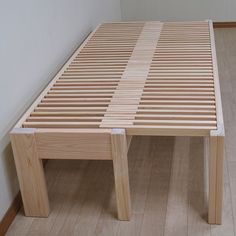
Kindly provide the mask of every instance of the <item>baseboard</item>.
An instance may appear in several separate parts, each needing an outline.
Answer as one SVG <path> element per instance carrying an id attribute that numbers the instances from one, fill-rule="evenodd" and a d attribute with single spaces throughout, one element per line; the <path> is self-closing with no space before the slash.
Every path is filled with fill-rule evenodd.
<path id="1" fill-rule="evenodd" d="M 214 29 L 215 28 L 232 28 L 236 27 L 236 22 L 213 22 Z"/>
<path id="2" fill-rule="evenodd" d="M 9 227 L 13 221 L 20 208 L 22 205 L 21 195 L 19 191 L 18 193 L 13 201 L 11 205 L 8 209 L 0 223 L 0 236 L 1 236 L 5 235 Z"/>
<path id="3" fill-rule="evenodd" d="M 0 236 L 1 236 L 5 235 L 9 227 L 13 221 L 21 207 L 22 207 L 22 200 L 20 191 L 19 191 L 16 196 L 12 203 L 8 209 L 4 216 L 0 222 Z M 43 160 L 43 165 L 45 169 L 46 163 L 47 165 L 48 160 Z"/>

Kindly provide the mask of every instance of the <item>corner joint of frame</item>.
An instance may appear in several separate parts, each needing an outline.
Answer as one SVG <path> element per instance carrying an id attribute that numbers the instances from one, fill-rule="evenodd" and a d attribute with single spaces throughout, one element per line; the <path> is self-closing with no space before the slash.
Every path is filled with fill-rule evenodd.
<path id="1" fill-rule="evenodd" d="M 36 132 L 36 128 L 16 128 L 16 127 L 12 129 L 10 133 L 10 135 L 27 134 L 34 134 Z"/>
<path id="2" fill-rule="evenodd" d="M 125 129 L 121 128 L 114 128 L 111 130 L 111 134 L 114 135 L 116 134 L 125 135 L 126 133 Z"/>
<path id="3" fill-rule="evenodd" d="M 221 123 L 217 125 L 217 129 L 215 130 L 211 130 L 210 132 L 210 136 L 220 136 L 224 137 L 225 136 L 225 132 L 224 125 L 225 124 Z"/>

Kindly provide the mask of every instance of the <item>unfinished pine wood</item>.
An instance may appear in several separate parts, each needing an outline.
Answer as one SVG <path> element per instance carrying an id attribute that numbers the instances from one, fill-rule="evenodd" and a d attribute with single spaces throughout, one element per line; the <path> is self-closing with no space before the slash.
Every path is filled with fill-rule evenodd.
<path id="1" fill-rule="evenodd" d="M 94 31 L 62 69 L 50 85 L 41 95 L 39 101 L 31 107 L 25 119 L 21 119 L 21 126 L 31 128 L 104 128 L 125 128 L 128 135 L 186 135 L 193 136 L 198 135 L 205 136 L 223 124 L 219 82 L 212 23 L 208 21 L 200 21 L 196 22 L 142 22 L 104 23 Z"/>
<path id="2" fill-rule="evenodd" d="M 22 129 L 34 128 L 36 130 L 34 135 L 37 148 L 37 155 L 39 159 L 86 159 L 113 160 L 114 164 L 118 206 L 118 214 L 120 219 L 129 219 L 130 215 L 129 192 L 127 185 L 121 194 L 117 185 L 124 184 L 128 185 L 128 170 L 127 162 L 120 158 L 120 162 L 114 162 L 114 145 L 117 141 L 110 140 L 110 130 L 117 128 L 124 130 L 123 138 L 126 146 L 118 149 L 128 149 L 132 135 L 173 136 L 209 136 L 213 140 L 211 132 L 223 133 L 224 126 L 218 72 L 213 30 L 211 21 L 197 21 L 195 22 L 141 22 L 105 23 L 99 26 L 82 44 L 20 120 L 16 126 Z M 209 223 L 220 223 L 222 194 L 220 190 L 220 183 L 223 173 L 220 169 L 217 159 L 211 152 L 210 159 L 210 169 L 212 174 L 217 168 L 219 177 L 210 176 Z M 124 166 L 125 174 L 121 179 L 117 173 L 121 170 L 120 166 Z M 220 147 L 219 154 L 223 149 L 223 142 L 215 148 Z M 127 143 L 125 135 L 129 136 Z"/>
<path id="3" fill-rule="evenodd" d="M 211 224 L 221 224 L 222 220 L 222 209 L 223 187 L 223 168 L 224 146 L 224 133 L 221 133 L 214 131 L 211 132 L 210 141 L 210 146 L 209 167 L 209 203 L 208 222 Z"/>
<path id="4" fill-rule="evenodd" d="M 111 133 L 111 137 L 112 155 L 113 161 L 114 175 L 115 181 L 116 197 L 118 213 L 118 218 L 121 220 L 130 220 L 131 214 L 130 190 L 129 184 L 128 161 L 127 157 L 128 151 L 125 130 L 123 129 L 113 129 Z"/>
<path id="5" fill-rule="evenodd" d="M 87 129 L 71 130 L 61 129 L 60 131 L 51 129 L 38 130 L 31 128 L 16 128 L 12 131 L 11 136 L 17 169 L 25 212 L 26 216 L 34 216 L 47 217 L 49 214 L 49 204 L 46 184 L 44 178 L 44 173 L 41 159 L 71 159 L 94 160 L 111 160 L 113 161 L 117 198 L 118 218 L 121 220 L 129 220 L 130 216 L 130 197 L 127 156 L 128 148 L 132 138 L 131 136 L 126 140 L 125 130 L 121 129 Z M 28 183 L 30 179 L 30 185 Z"/>
<path id="6" fill-rule="evenodd" d="M 206 223 L 207 211 L 207 181 L 203 153 L 203 138 L 195 137 L 188 138 L 180 137 L 134 137 L 129 151 L 129 161 L 132 210 L 133 214 L 130 222 L 117 221 L 115 217 L 116 207 L 112 167 L 110 162 L 104 161 L 85 161 L 49 160 L 46 170 L 46 175 L 49 191 L 49 196 L 52 201 L 51 208 L 52 212 L 48 218 L 38 218 L 24 217 L 21 210 L 8 231 L 7 236 L 20 235 L 51 235 L 55 232 L 59 235 L 120 235 L 124 236 L 141 235 L 141 231 L 151 236 L 168 236 L 172 235 L 179 236 L 197 235 L 216 236 L 231 236 L 235 235 L 236 173 L 235 150 L 236 135 L 235 122 L 235 88 L 235 76 L 236 50 L 235 46 L 236 34 L 236 29 L 216 29 L 215 32 L 223 106 L 226 134 L 225 140 L 226 152 L 224 162 L 224 195 L 222 212 L 223 224 L 219 226 L 211 225 Z M 146 208 L 147 200 L 153 199 L 148 209 Z M 94 185 L 99 192 L 97 198 L 94 192 Z M 155 176 L 150 179 L 151 173 L 160 173 Z M 163 182 L 170 183 L 164 189 Z M 159 218 L 163 225 L 157 223 Z M 159 190 L 158 185 L 163 187 Z M 67 194 L 68 189 L 72 190 Z M 163 202 L 167 202 L 167 207 Z M 163 194 L 167 190 L 167 194 Z"/>
<path id="7" fill-rule="evenodd" d="M 75 132 L 66 130 L 60 130 L 60 132 L 48 129 L 42 130 L 35 133 L 35 137 L 37 145 L 38 158 L 43 159 L 74 159 L 97 160 L 112 160 L 111 149 L 111 130 L 107 129 L 101 129 L 97 130 L 89 129 L 82 129 Z"/>
<path id="8" fill-rule="evenodd" d="M 101 124 L 100 127 L 106 127 L 112 125 L 119 128 L 121 120 L 125 120 L 125 122 L 131 124 L 135 117 L 135 115 L 139 105 L 142 92 L 149 70 L 150 65 L 160 34 L 162 26 L 162 23 L 158 22 L 147 22 L 144 26 L 137 41 L 130 58 L 122 75 L 118 86 L 112 97 Z M 120 112 L 118 106 L 122 106 L 122 109 L 127 109 L 127 112 L 122 110 Z"/>
<path id="9" fill-rule="evenodd" d="M 11 141 L 13 149 L 18 178 L 20 186 L 21 194 L 24 206 L 25 215 L 30 216 L 47 217 L 49 214 L 49 203 L 44 173 L 42 162 L 38 157 L 38 153 L 35 140 L 34 129 L 24 129 L 23 133 L 21 129 L 14 129 L 11 133 Z"/>

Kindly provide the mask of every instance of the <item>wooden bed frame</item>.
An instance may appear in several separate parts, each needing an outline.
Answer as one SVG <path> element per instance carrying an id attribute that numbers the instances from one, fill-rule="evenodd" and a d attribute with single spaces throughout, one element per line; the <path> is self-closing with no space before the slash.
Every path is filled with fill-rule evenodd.
<path id="1" fill-rule="evenodd" d="M 212 224 L 221 224 L 223 173 L 224 139 L 224 126 L 213 29 L 211 21 L 198 21 L 194 22 L 135 22 L 105 23 L 97 27 L 76 51 L 23 116 L 11 132 L 11 139 L 17 171 L 26 216 L 48 217 L 49 213 L 49 202 L 42 163 L 42 159 L 72 159 L 113 160 L 118 214 L 119 220 L 129 220 L 131 213 L 130 195 L 127 156 L 128 149 L 133 135 L 174 136 L 197 136 L 208 137 L 210 141 L 209 170 L 209 207 L 208 222 Z"/>

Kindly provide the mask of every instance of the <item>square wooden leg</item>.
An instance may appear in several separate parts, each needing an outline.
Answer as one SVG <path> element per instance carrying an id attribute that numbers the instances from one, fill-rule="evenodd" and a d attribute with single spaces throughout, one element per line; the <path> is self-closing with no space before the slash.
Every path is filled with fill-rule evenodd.
<path id="1" fill-rule="evenodd" d="M 211 132 L 210 139 L 210 145 L 209 166 L 209 203 L 208 220 L 209 224 L 221 224 L 222 220 L 222 211 L 223 189 L 223 168 L 224 146 L 224 136 L 220 136 L 215 132 Z"/>
<path id="2" fill-rule="evenodd" d="M 38 157 L 35 139 L 34 133 L 34 129 L 21 129 L 14 129 L 11 134 L 11 139 L 17 172 L 20 188 L 21 193 L 24 207 L 25 215 L 28 216 L 47 217 L 49 214 L 49 203 L 44 173 L 42 162 Z"/>
<path id="3" fill-rule="evenodd" d="M 130 220 L 131 212 L 130 192 L 128 167 L 127 152 L 128 152 L 127 145 L 125 130 L 123 129 L 113 129 L 111 135 L 112 154 L 114 171 L 115 183 L 116 196 L 118 212 L 118 218 L 121 220 Z"/>

